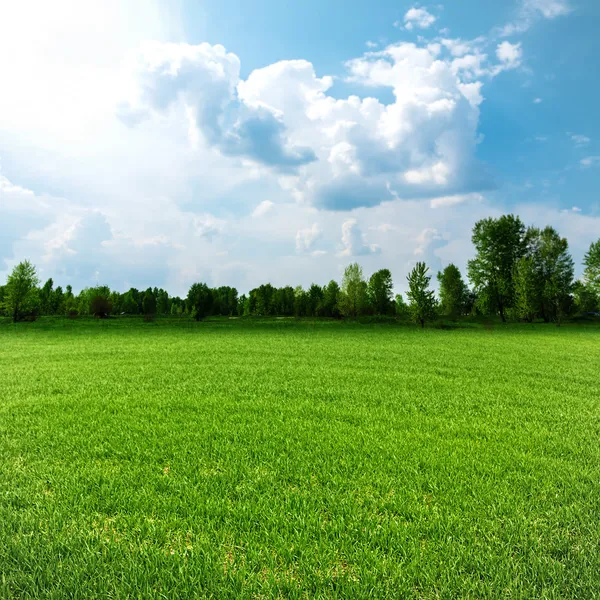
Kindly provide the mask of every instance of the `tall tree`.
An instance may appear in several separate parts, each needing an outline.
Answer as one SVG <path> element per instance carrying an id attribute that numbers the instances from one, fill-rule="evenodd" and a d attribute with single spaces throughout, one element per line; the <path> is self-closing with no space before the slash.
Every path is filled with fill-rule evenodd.
<path id="1" fill-rule="evenodd" d="M 213 303 L 213 297 L 212 290 L 204 283 L 194 283 L 190 288 L 187 299 L 187 303 L 188 307 L 196 321 L 199 321 L 211 314 Z"/>
<path id="2" fill-rule="evenodd" d="M 426 321 L 435 319 L 437 302 L 435 298 L 433 290 L 428 289 L 431 278 L 427 274 L 429 269 L 424 262 L 418 262 L 413 269 L 407 278 L 409 286 L 409 290 L 407 294 L 409 301 L 409 310 L 412 317 L 423 328 Z"/>
<path id="3" fill-rule="evenodd" d="M 566 238 L 562 238 L 554 228 L 548 226 L 540 232 L 540 240 L 538 249 L 539 255 L 539 265 L 541 278 L 544 283 L 542 291 L 542 306 L 543 316 L 546 321 L 555 320 L 559 325 L 570 301 L 574 280 L 574 263 L 568 251 L 568 243 Z"/>
<path id="4" fill-rule="evenodd" d="M 8 277 L 4 292 L 4 309 L 6 313 L 11 316 L 14 323 L 20 320 L 25 316 L 34 312 L 39 309 L 39 296 L 37 288 L 39 281 L 35 267 L 30 261 L 26 260 L 15 266 L 12 272 Z"/>
<path id="5" fill-rule="evenodd" d="M 57 286 L 54 291 L 51 300 L 51 306 L 52 314 L 64 314 L 65 302 L 65 296 L 63 290 L 61 286 Z"/>
<path id="6" fill-rule="evenodd" d="M 339 285 L 335 280 L 331 280 L 324 289 L 324 300 L 323 298 L 324 312 L 325 316 L 338 318 L 340 314 L 338 306 L 338 302 L 340 293 L 340 289 Z"/>
<path id="7" fill-rule="evenodd" d="M 515 309 L 518 317 L 528 322 L 532 322 L 534 320 L 540 304 L 539 299 L 538 284 L 538 275 L 533 257 L 527 256 L 519 259 L 516 264 L 514 276 L 515 282 Z"/>
<path id="8" fill-rule="evenodd" d="M 367 284 L 363 276 L 362 267 L 357 263 L 352 263 L 345 270 L 338 302 L 340 312 L 343 316 L 354 317 L 361 315 L 367 302 Z"/>
<path id="9" fill-rule="evenodd" d="M 505 215 L 497 219 L 489 218 L 478 221 L 474 226 L 472 240 L 477 252 L 476 257 L 468 263 L 468 274 L 477 294 L 489 310 L 498 312 L 503 322 L 506 322 L 506 309 L 512 307 L 514 300 L 514 284 L 513 275 L 516 262 L 525 254 L 526 243 L 525 236 L 525 227 L 519 218 L 512 215 Z"/>
<path id="10" fill-rule="evenodd" d="M 585 265 L 584 277 L 586 282 L 590 287 L 596 296 L 596 297 L 600 298 L 600 238 L 599 240 L 591 244 L 589 249 L 584 258 L 584 267 Z"/>
<path id="11" fill-rule="evenodd" d="M 157 305 L 156 310 L 158 314 L 167 314 L 170 312 L 169 301 L 169 296 L 167 292 L 163 289 L 159 289 L 157 293 L 156 298 Z"/>
<path id="12" fill-rule="evenodd" d="M 307 316 L 308 313 L 309 303 L 308 293 L 300 286 L 297 286 L 294 291 L 294 316 L 299 317 Z"/>
<path id="13" fill-rule="evenodd" d="M 455 318 L 463 314 L 467 298 L 468 288 L 463 280 L 459 269 L 451 262 L 442 272 L 438 272 L 437 277 L 440 287 L 440 306 L 441 312 L 445 315 Z"/>
<path id="14" fill-rule="evenodd" d="M 393 285 L 391 272 L 387 269 L 382 269 L 374 273 L 370 278 L 367 290 L 368 300 L 375 313 L 379 315 L 384 315 L 393 314 L 394 310 L 393 291 Z"/>
<path id="15" fill-rule="evenodd" d="M 594 312 L 600 309 L 600 300 L 589 284 L 578 281 L 574 284 L 573 289 L 574 301 L 577 312 L 582 313 Z"/>
<path id="16" fill-rule="evenodd" d="M 53 313 L 52 299 L 54 290 L 53 287 L 53 279 L 49 278 L 45 283 L 40 290 L 39 294 L 40 300 L 40 307 L 41 313 L 45 315 L 49 315 Z"/>
<path id="17" fill-rule="evenodd" d="M 310 287 L 308 291 L 309 307 L 309 316 L 320 316 L 323 311 L 323 306 L 324 293 L 322 288 L 318 285 L 313 283 Z"/>
<path id="18" fill-rule="evenodd" d="M 154 294 L 151 290 L 147 290 L 144 295 L 142 303 L 143 303 L 143 313 L 147 318 L 151 318 L 156 314 L 157 310 L 157 302 Z"/>
<path id="19" fill-rule="evenodd" d="M 398 317 L 402 319 L 407 319 L 410 315 L 409 307 L 404 300 L 403 296 L 400 294 L 395 295 L 395 312 Z"/>

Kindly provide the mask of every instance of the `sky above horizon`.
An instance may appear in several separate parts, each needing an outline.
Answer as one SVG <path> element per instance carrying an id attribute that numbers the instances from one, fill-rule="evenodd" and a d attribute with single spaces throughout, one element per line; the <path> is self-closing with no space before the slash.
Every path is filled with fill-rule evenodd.
<path id="1" fill-rule="evenodd" d="M 463 271 L 472 255 L 471 230 L 477 219 L 512 212 L 534 226 L 552 225 L 568 239 L 578 275 L 585 250 L 600 236 L 600 130 L 599 107 L 600 3 L 595 0 L 456 0 L 445 2 L 307 0 L 300 2 L 209 0 L 106 0 L 100 4 L 91 0 L 0 0 L 0 283 L 17 262 L 29 257 L 42 278 L 79 289 L 100 283 L 121 291 L 158 286 L 183 297 L 192 282 L 236 286 L 242 293 L 266 281 L 278 286 L 338 281 L 349 262 L 359 262 L 367 275 L 384 266 L 392 271 L 397 291 L 405 291 L 405 277 L 416 262 L 424 259 L 434 273 L 453 261 Z"/>

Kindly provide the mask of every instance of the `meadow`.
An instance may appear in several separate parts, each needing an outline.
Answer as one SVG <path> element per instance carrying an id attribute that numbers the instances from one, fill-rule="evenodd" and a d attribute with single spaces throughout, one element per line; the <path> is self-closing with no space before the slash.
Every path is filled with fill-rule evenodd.
<path id="1" fill-rule="evenodd" d="M 591 598 L 600 597 L 600 328 L 592 326 L 513 325 L 473 326 L 449 330 L 396 325 L 274 320 L 267 322 L 237 320 L 144 322 L 140 320 L 75 321 L 42 319 L 38 322 L 0 325 L 0 598 Z"/>

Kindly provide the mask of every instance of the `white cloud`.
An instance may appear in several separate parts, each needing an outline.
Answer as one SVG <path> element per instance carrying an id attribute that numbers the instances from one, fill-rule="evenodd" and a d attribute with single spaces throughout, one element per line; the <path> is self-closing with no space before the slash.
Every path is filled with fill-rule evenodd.
<path id="1" fill-rule="evenodd" d="M 502 41 L 497 47 L 496 54 L 501 64 L 498 68 L 507 69 L 513 69 L 518 67 L 521 65 L 522 55 L 522 50 L 521 43 L 513 44 L 507 41 Z"/>
<path id="2" fill-rule="evenodd" d="M 590 138 L 584 135 L 578 134 L 569 134 L 570 138 L 575 144 L 576 146 L 581 147 L 586 145 L 590 143 L 591 142 Z"/>
<path id="3" fill-rule="evenodd" d="M 504 37 L 521 34 L 527 31 L 540 19 L 552 19 L 569 14 L 573 10 L 569 0 L 520 0 L 518 9 L 518 13 L 515 20 L 509 23 L 499 30 L 499 34 Z"/>
<path id="4" fill-rule="evenodd" d="M 560 16 L 564 16 L 570 13 L 572 9 L 568 0 L 523 0 L 523 9 L 526 11 L 537 12 L 547 19 L 552 19 Z"/>
<path id="5" fill-rule="evenodd" d="M 600 156 L 591 156 L 581 159 L 580 163 L 582 167 L 587 169 L 591 167 L 600 166 Z"/>
<path id="6" fill-rule="evenodd" d="M 418 8 L 414 7 L 409 9 L 404 16 L 404 25 L 407 30 L 411 30 L 415 28 L 426 29 L 430 27 L 436 21 L 436 17 L 423 8 Z"/>
<path id="7" fill-rule="evenodd" d="M 356 219 L 352 218 L 343 222 L 342 227 L 342 248 L 338 254 L 339 257 L 362 256 L 381 253 L 380 247 L 375 244 L 369 244 L 365 236 L 361 231 Z"/>
<path id="8" fill-rule="evenodd" d="M 448 207 L 469 202 L 483 202 L 485 199 L 483 195 L 478 193 L 473 193 L 469 194 L 461 194 L 450 196 L 446 196 L 435 198 L 430 201 L 430 206 L 433 208 Z"/>
<path id="9" fill-rule="evenodd" d="M 256 207 L 252 213 L 252 217 L 261 217 L 265 215 L 270 212 L 274 205 L 274 203 L 268 200 L 264 200 Z"/>
<path id="10" fill-rule="evenodd" d="M 15 261 L 30 256 L 43 276 L 79 287 L 101 281 L 119 289 L 159 285 L 183 295 L 192 281 L 236 285 L 242 292 L 267 280 L 279 285 L 338 279 L 349 257 L 358 257 L 367 271 L 389 266 L 400 286 L 415 258 L 414 250 L 435 269 L 450 260 L 463 266 L 472 253 L 470 234 L 474 220 L 503 212 L 482 199 L 494 182 L 476 158 L 480 107 L 486 81 L 516 62 L 493 54 L 485 40 L 438 40 L 416 44 L 398 43 L 349 61 L 347 77 L 363 95 L 341 98 L 330 91 L 334 78 L 316 72 L 308 60 L 282 61 L 240 77 L 240 58 L 218 45 L 183 43 L 180 24 L 165 19 L 176 5 L 156 0 L 117 1 L 57 0 L 51 4 L 25 0 L 6 4 L 0 24 L 0 67 L 4 83 L 0 97 L 0 150 L 5 168 L 0 177 L 0 280 Z M 566 217 L 557 209 L 535 219 L 568 218 L 571 233 L 598 231 L 598 220 L 571 210 Z"/>
<path id="11" fill-rule="evenodd" d="M 534 104 L 541 104 L 543 101 L 543 99 L 538 97 L 539 98 L 535 98 L 533 101 Z"/>
<path id="12" fill-rule="evenodd" d="M 296 251 L 301 253 L 304 252 L 312 252 L 315 242 L 319 240 L 322 235 L 322 231 L 320 227 L 316 222 L 311 227 L 304 229 L 298 231 L 296 235 Z"/>
<path id="13" fill-rule="evenodd" d="M 417 245 L 414 251 L 414 255 L 418 256 L 423 255 L 432 242 L 436 240 L 441 240 L 442 238 L 436 228 L 426 227 L 428 228 L 423 229 L 416 238 Z"/>

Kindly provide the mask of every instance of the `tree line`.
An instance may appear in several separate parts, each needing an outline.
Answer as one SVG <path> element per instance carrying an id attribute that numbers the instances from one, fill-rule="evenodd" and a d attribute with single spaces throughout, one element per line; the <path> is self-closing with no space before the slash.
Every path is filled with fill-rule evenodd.
<path id="1" fill-rule="evenodd" d="M 204 283 L 193 283 L 186 298 L 172 297 L 162 288 L 152 288 L 142 291 L 132 288 L 123 294 L 103 286 L 87 287 L 75 296 L 71 286 L 55 287 L 51 277 L 41 286 L 34 266 L 27 260 L 15 266 L 5 285 L 0 287 L 0 313 L 15 321 L 35 319 L 38 315 L 64 315 L 74 318 L 80 315 L 107 317 L 111 315 L 144 315 L 147 320 L 157 315 L 187 315 L 198 320 L 214 315 L 233 316 L 359 317 L 365 315 L 395 316 L 412 320 L 422 325 L 440 316 L 456 319 L 468 315 L 498 315 L 503 322 L 509 319 L 531 322 L 538 319 L 559 324 L 567 316 L 577 313 L 593 313 L 600 310 L 600 239 L 592 244 L 584 259 L 584 278 L 575 282 L 574 263 L 568 251 L 568 242 L 552 227 L 538 228 L 525 226 L 519 217 L 511 215 L 479 220 L 473 228 L 472 240 L 476 256 L 467 265 L 468 286 L 456 265 L 450 264 L 437 274 L 439 297 L 431 289 L 431 277 L 426 263 L 418 262 L 407 277 L 408 289 L 406 300 L 399 294 L 394 297 L 392 275 L 388 269 L 379 270 L 366 279 L 360 265 L 355 263 L 346 267 L 341 284 L 333 280 L 324 286 L 313 284 L 307 289 L 289 286 L 278 288 L 266 283 L 240 296 L 235 288 L 226 286 L 212 288 Z"/>

